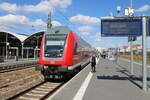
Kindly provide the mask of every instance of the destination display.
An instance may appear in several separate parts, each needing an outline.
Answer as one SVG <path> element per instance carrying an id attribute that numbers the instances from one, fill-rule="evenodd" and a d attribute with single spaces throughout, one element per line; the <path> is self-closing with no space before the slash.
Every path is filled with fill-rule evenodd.
<path id="1" fill-rule="evenodd" d="M 67 36 L 66 34 L 48 34 L 45 36 L 47 40 L 65 40 Z"/>
<path id="2" fill-rule="evenodd" d="M 101 36 L 112 36 L 110 37 L 115 36 L 115 37 L 118 36 L 141 36 L 142 34 L 142 20 L 140 19 L 102 19 L 101 22 Z"/>

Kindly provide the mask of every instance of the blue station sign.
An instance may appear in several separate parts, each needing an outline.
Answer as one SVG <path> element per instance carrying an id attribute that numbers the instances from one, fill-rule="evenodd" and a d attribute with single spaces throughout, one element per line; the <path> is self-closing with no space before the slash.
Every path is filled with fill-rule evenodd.
<path id="1" fill-rule="evenodd" d="M 23 49 L 30 50 L 34 49 L 32 48 L 34 47 L 23 47 Z"/>
<path id="2" fill-rule="evenodd" d="M 141 36 L 142 34 L 142 19 L 102 19 L 101 22 L 101 36 L 105 36 L 103 37 L 108 36 L 113 37 L 114 35 L 114 37 L 118 36 L 122 37 L 121 36 L 129 37 L 127 36 Z"/>

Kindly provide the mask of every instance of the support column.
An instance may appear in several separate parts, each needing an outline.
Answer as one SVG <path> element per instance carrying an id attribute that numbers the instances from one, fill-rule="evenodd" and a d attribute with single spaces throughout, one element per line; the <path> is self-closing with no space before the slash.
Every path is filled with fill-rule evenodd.
<path id="1" fill-rule="evenodd" d="M 23 47 L 24 45 L 23 41 L 22 44 L 22 58 L 23 60 L 24 51 Z"/>
<path id="2" fill-rule="evenodd" d="M 147 43 L 146 39 L 147 41 L 146 34 L 146 18 L 147 17 L 143 16 L 142 21 L 143 30 L 142 43 L 142 50 L 143 48 L 142 53 L 143 54 L 142 61 L 142 67 L 143 81 L 143 89 L 146 93 L 147 89 L 147 59 L 146 48 L 147 50 L 146 41 Z"/>
<path id="3" fill-rule="evenodd" d="M 7 47 L 8 35 L 8 33 L 6 33 L 6 55 L 5 53 L 6 57 L 6 61 L 7 59 L 7 53 L 8 55 Z"/>
<path id="4" fill-rule="evenodd" d="M 130 72 L 131 76 L 134 75 L 133 72 L 133 41 L 131 39 L 130 46 L 130 54 L 131 52 L 130 59 Z"/>

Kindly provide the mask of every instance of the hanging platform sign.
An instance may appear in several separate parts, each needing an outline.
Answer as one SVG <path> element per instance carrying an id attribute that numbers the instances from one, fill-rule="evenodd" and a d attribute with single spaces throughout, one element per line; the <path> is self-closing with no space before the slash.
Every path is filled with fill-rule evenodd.
<path id="1" fill-rule="evenodd" d="M 130 18 L 124 19 L 126 18 L 122 19 L 117 19 L 113 18 L 115 19 L 101 19 L 101 36 L 105 37 L 109 36 L 107 37 L 114 37 L 118 36 L 122 37 L 135 36 L 141 36 L 142 34 L 142 20 L 140 19 L 128 19 Z"/>

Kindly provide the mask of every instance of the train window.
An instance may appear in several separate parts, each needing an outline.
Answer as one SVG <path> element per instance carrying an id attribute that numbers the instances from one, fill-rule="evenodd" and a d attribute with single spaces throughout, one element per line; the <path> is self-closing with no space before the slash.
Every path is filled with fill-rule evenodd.
<path id="1" fill-rule="evenodd" d="M 74 53 L 76 54 L 77 53 L 77 49 L 78 45 L 75 41 L 74 48 Z"/>
<path id="2" fill-rule="evenodd" d="M 58 30 L 56 30 L 55 33 L 57 34 L 61 31 Z"/>

